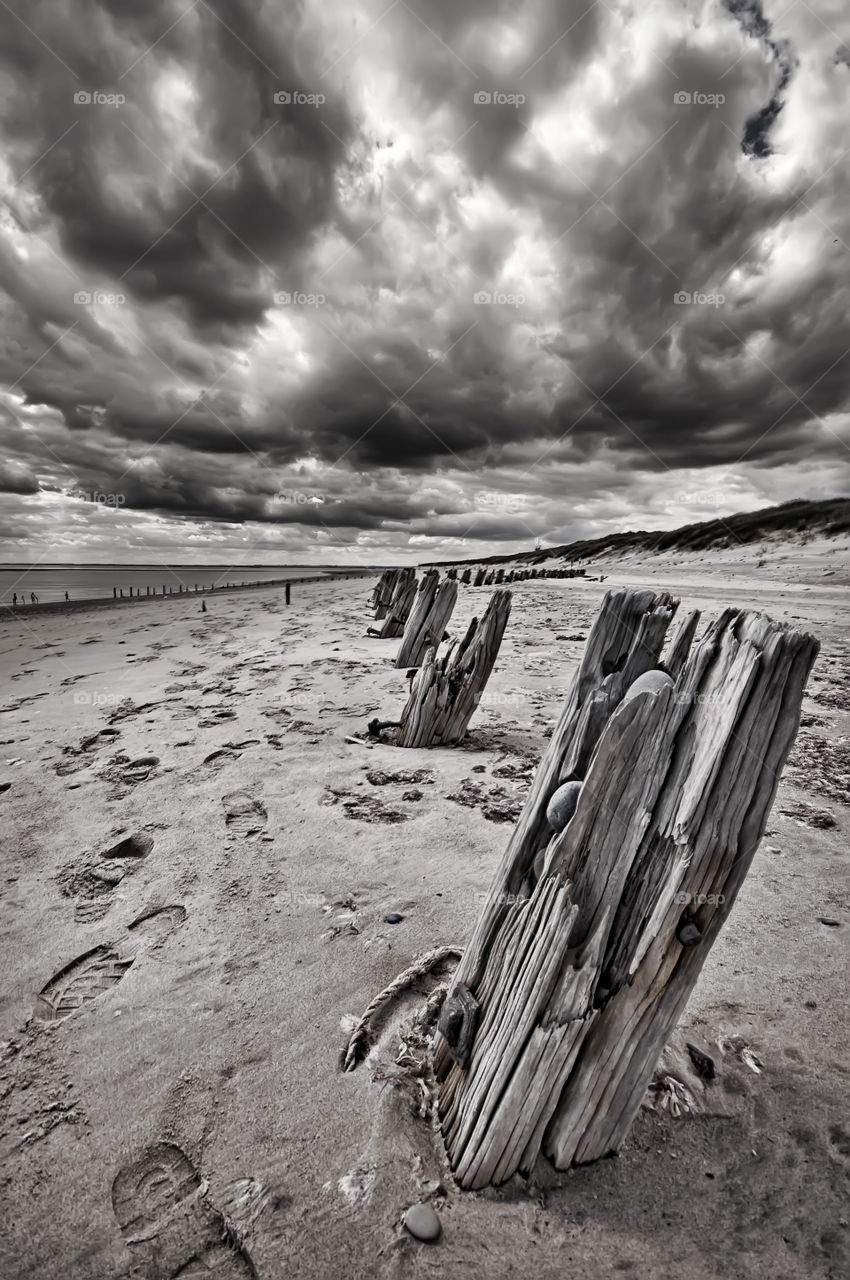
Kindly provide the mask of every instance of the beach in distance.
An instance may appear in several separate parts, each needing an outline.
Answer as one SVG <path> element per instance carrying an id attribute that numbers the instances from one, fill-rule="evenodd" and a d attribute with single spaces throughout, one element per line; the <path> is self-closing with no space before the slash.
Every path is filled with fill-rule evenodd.
<path id="1" fill-rule="evenodd" d="M 217 590 L 244 585 L 342 572 L 329 566 L 293 566 L 213 565 L 187 566 L 155 564 L 151 565 L 40 565 L 0 566 L 0 604 L 11 605 L 17 593 L 18 603 L 28 603 L 33 592 L 40 603 L 63 602 L 66 592 L 71 602 L 94 599 L 110 599 L 119 593 L 125 598 L 173 593 Z"/>

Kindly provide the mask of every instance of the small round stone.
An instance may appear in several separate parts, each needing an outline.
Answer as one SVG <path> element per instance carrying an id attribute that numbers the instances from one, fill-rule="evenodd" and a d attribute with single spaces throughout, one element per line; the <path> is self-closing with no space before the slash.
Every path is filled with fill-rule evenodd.
<path id="1" fill-rule="evenodd" d="M 390 924 L 397 924 L 402 922 L 403 916 L 396 912 L 390 912 L 384 915 L 384 921 Z"/>
<path id="2" fill-rule="evenodd" d="M 433 1243 L 439 1239 L 442 1229 L 440 1219 L 429 1203 L 419 1203 L 409 1208 L 404 1215 L 404 1226 L 411 1235 L 422 1242 Z"/>
<path id="3" fill-rule="evenodd" d="M 574 814 L 583 783 L 576 781 L 571 781 L 563 784 L 554 792 L 547 805 L 546 816 L 548 822 L 553 831 L 559 832 L 563 831 Z"/>
<path id="4" fill-rule="evenodd" d="M 635 680 L 625 693 L 622 702 L 625 703 L 642 694 L 647 693 L 656 694 L 665 688 L 672 687 L 673 681 L 670 675 L 658 669 L 653 669 L 644 673 Z"/>
<path id="5" fill-rule="evenodd" d="M 687 947 L 695 945 L 701 940 L 702 936 L 701 932 L 697 924 L 692 921 L 686 921 L 680 924 L 676 935 L 679 941 L 682 945 Z"/>

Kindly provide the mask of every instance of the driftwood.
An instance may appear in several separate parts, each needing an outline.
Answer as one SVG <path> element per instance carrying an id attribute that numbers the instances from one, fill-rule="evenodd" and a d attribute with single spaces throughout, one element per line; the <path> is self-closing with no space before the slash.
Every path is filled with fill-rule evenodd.
<path id="1" fill-rule="evenodd" d="M 374 611 L 374 616 L 377 621 L 385 617 L 391 605 L 399 576 L 404 571 L 397 569 L 387 569 L 381 575 L 373 590 L 370 603 Z"/>
<path id="2" fill-rule="evenodd" d="M 696 609 L 680 617 L 668 640 L 668 646 L 661 666 L 674 680 L 678 678 L 690 649 L 700 617 L 700 612 Z"/>
<path id="3" fill-rule="evenodd" d="M 458 588 L 457 580 L 446 578 L 440 584 L 438 570 L 427 570 L 420 582 L 418 594 L 405 626 L 403 638 L 395 664 L 397 668 L 417 667 L 422 663 L 427 648 L 431 646 L 436 649 L 443 638 L 446 626 L 454 609 Z"/>
<path id="4" fill-rule="evenodd" d="M 467 1189 L 499 1184 L 518 1170 L 530 1170 L 542 1148 L 560 1170 L 618 1150 L 637 1110 L 663 1047 L 681 1014 L 706 957 L 737 896 L 765 827 L 781 770 L 796 733 L 803 690 L 818 649 L 815 639 L 754 612 L 728 609 L 686 653 L 697 622 L 687 619 L 673 637 L 670 665 L 681 664 L 675 682 L 660 669 L 660 653 L 676 605 L 665 593 L 608 592 L 570 692 L 455 979 L 477 1006 L 475 1034 L 467 1069 L 455 1062 L 449 1041 L 438 1032 L 434 1054 L 443 1140 L 457 1179 Z M 574 815 L 555 831 L 545 815 L 555 790 L 571 780 L 581 783 Z"/>
<path id="5" fill-rule="evenodd" d="M 425 747 L 454 744 L 463 738 L 494 666 L 511 608 L 511 592 L 500 591 L 493 594 L 482 620 L 473 619 L 463 640 L 451 646 L 442 661 L 438 661 L 435 648 L 429 647 L 423 664 L 412 680 L 409 697 L 402 713 L 397 744 L 404 747 Z"/>
<path id="6" fill-rule="evenodd" d="M 586 578 L 586 568 L 556 568 L 512 569 L 507 571 L 503 568 L 488 571 L 482 567 L 474 571 L 474 579 L 472 578 L 473 570 L 468 568 L 463 571 L 460 580 L 464 582 L 472 581 L 474 586 L 508 583 L 540 578 Z"/>
<path id="7" fill-rule="evenodd" d="M 414 569 L 410 567 L 398 571 L 388 612 L 383 624 L 377 631 L 379 638 L 393 638 L 402 635 L 417 593 L 417 582 Z"/>

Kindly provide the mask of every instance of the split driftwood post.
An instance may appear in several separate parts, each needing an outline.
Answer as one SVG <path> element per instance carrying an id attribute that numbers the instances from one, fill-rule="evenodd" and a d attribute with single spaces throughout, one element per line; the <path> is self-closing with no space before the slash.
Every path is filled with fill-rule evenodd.
<path id="1" fill-rule="evenodd" d="M 398 571 L 390 605 L 382 626 L 377 631 L 378 638 L 393 638 L 402 635 L 417 593 L 417 582 L 414 568 L 408 567 Z"/>
<path id="2" fill-rule="evenodd" d="M 383 570 L 372 590 L 369 602 L 369 607 L 373 609 L 377 606 L 378 599 L 382 592 L 388 575 L 392 571 L 388 570 Z"/>
<path id="3" fill-rule="evenodd" d="M 685 656 L 681 630 L 673 640 L 683 663 L 675 681 L 659 667 L 660 650 L 676 604 L 665 594 L 620 591 L 607 593 L 568 697 L 441 1014 L 434 1056 L 443 1139 L 457 1179 L 466 1189 L 495 1185 L 533 1166 L 541 1148 L 560 1170 L 618 1150 L 636 1113 L 657 1062 L 740 889 L 767 821 L 782 767 L 797 731 L 802 695 L 819 646 L 812 637 L 749 610 L 727 609 Z"/>
<path id="4" fill-rule="evenodd" d="M 476 573 L 474 584 L 476 587 L 484 584 L 485 574 L 485 569 L 478 569 Z"/>
<path id="5" fill-rule="evenodd" d="M 481 620 L 473 619 L 463 640 L 451 646 L 441 661 L 437 660 L 436 648 L 428 647 L 423 665 L 411 682 L 410 693 L 402 714 L 396 742 L 401 747 L 428 747 L 453 744 L 462 740 L 494 666 L 511 608 L 511 592 L 499 591 L 493 595 Z"/>
<path id="6" fill-rule="evenodd" d="M 379 620 L 385 617 L 392 601 L 393 595 L 400 571 L 399 569 L 387 569 L 381 575 L 372 592 L 371 605 L 375 610 L 374 615 L 375 619 Z"/>
<path id="7" fill-rule="evenodd" d="M 456 579 L 445 579 L 440 584 L 438 571 L 430 569 L 423 575 L 414 605 L 406 624 L 402 641 L 395 664 L 397 668 L 416 667 L 421 664 L 428 646 L 438 647 L 454 608 L 458 587 Z"/>

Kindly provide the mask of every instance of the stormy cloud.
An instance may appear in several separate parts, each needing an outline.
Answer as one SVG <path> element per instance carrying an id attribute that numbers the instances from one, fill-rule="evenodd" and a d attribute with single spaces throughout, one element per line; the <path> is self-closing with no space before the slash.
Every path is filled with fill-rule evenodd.
<path id="1" fill-rule="evenodd" d="M 774 0 L 519 3 L 424 0 L 307 6 L 284 0 L 10 1 L 0 9 L 4 201 L 0 232 L 0 495 L 6 556 L 143 559 L 145 547 L 213 561 L 237 552 L 268 559 L 438 559 L 635 527 L 660 528 L 795 497 L 847 492 L 850 445 L 850 210 L 847 141 L 850 19 L 841 0 L 788 7 Z"/>

